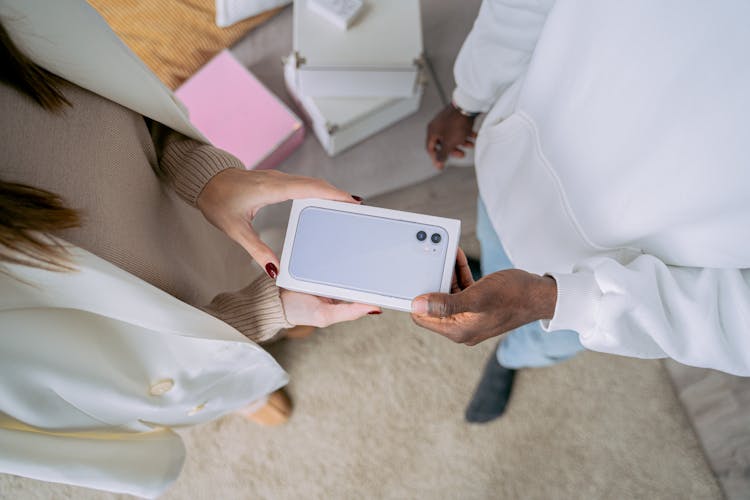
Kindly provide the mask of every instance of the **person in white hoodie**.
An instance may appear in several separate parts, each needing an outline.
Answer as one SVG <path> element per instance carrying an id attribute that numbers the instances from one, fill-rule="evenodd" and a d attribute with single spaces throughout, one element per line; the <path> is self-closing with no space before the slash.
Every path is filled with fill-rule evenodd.
<path id="1" fill-rule="evenodd" d="M 416 298 L 412 307 L 416 323 L 469 346 L 506 332 L 486 369 L 465 417 L 472 422 L 488 421 L 504 413 L 516 369 L 552 364 L 586 349 L 640 358 L 672 358 L 684 364 L 711 368 L 742 376 L 750 375 L 750 164 L 750 29 L 750 3 L 743 0 L 669 2 L 665 1 L 485 0 L 454 66 L 456 85 L 452 102 L 428 126 L 427 149 L 439 169 L 450 155 L 459 156 L 472 145 L 475 116 L 487 112 L 476 139 L 475 162 L 480 195 L 478 232 L 480 236 L 484 277 L 474 284 L 462 253 L 456 266 L 461 291 L 451 294 L 431 294 Z"/>

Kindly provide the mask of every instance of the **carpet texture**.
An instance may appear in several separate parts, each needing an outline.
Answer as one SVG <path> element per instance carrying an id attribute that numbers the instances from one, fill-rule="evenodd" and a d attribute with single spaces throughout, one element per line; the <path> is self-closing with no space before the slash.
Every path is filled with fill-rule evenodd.
<path id="1" fill-rule="evenodd" d="M 456 345 L 438 336 L 416 328 L 406 314 L 389 312 L 350 324 L 328 328 L 307 339 L 281 342 L 270 349 L 292 375 L 289 391 L 297 407 L 289 424 L 275 429 L 259 428 L 234 415 L 183 432 L 188 445 L 188 460 L 179 480 L 164 497 L 168 499 L 325 499 L 384 498 L 414 499 L 619 498 L 721 498 L 721 494 L 661 364 L 587 352 L 557 367 L 520 371 L 515 392 L 505 417 L 489 424 L 470 426 L 461 421 L 464 407 L 494 341 L 472 348 Z M 109 494 L 0 475 L 0 496 L 13 499 L 80 498 L 116 498 Z"/>

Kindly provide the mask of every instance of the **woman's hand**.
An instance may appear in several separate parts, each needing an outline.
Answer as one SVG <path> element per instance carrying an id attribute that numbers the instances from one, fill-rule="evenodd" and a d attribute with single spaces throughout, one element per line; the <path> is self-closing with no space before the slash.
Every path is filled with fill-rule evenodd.
<path id="1" fill-rule="evenodd" d="M 207 220 L 222 230 L 231 238 L 242 246 L 260 266 L 264 268 L 271 278 L 275 279 L 278 273 L 279 261 L 275 254 L 259 237 L 251 225 L 253 218 L 264 206 L 281 202 L 291 199 L 310 198 L 319 198 L 354 203 L 358 203 L 362 200 L 334 187 L 323 180 L 286 174 L 273 170 L 242 170 L 233 168 L 222 171 L 213 177 L 206 185 L 197 200 L 197 205 Z"/>
<path id="2" fill-rule="evenodd" d="M 287 290 L 282 290 L 280 295 L 287 321 L 294 325 L 308 325 L 322 328 L 336 323 L 354 320 L 369 314 L 381 314 L 380 308 L 370 305 L 355 303 L 348 303 Z"/>

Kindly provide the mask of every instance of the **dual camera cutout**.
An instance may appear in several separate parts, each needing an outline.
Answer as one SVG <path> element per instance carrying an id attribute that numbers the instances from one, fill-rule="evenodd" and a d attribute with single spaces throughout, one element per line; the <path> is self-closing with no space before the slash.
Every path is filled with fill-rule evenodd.
<path id="1" fill-rule="evenodd" d="M 437 233 L 433 233 L 430 238 L 431 242 L 435 244 L 441 243 L 440 242 L 442 238 L 441 235 Z M 419 230 L 416 235 L 417 240 L 421 242 L 426 240 L 427 236 L 427 232 Z"/>

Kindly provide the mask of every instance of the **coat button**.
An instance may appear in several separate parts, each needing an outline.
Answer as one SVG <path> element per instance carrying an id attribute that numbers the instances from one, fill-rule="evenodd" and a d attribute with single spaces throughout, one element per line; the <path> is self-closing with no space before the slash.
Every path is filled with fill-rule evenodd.
<path id="1" fill-rule="evenodd" d="M 175 382 L 171 379 L 163 379 L 151 385 L 149 392 L 152 396 L 159 396 L 163 395 L 173 388 Z"/>
<path id="2" fill-rule="evenodd" d="M 188 416 L 192 416 L 195 415 L 204 409 L 206 405 L 207 404 L 203 403 L 195 407 L 188 411 Z"/>

